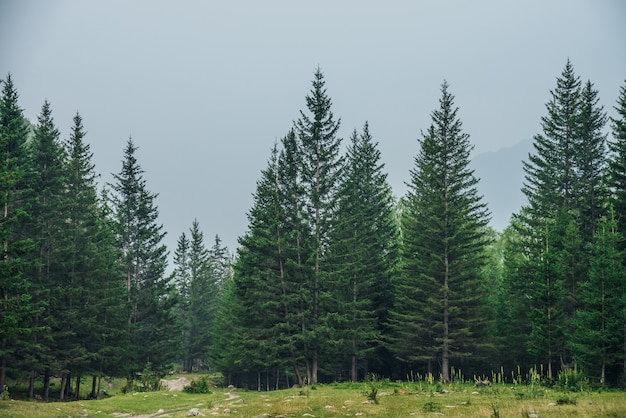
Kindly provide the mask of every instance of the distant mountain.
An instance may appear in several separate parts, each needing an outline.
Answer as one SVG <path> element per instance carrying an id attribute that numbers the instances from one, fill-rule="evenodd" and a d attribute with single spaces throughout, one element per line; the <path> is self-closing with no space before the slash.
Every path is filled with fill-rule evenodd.
<path id="1" fill-rule="evenodd" d="M 475 176 L 480 179 L 477 188 L 487 204 L 492 215 L 490 224 L 496 231 L 502 231 L 509 224 L 511 215 L 518 212 L 522 205 L 527 201 L 521 190 L 524 179 L 524 174 L 521 161 L 527 161 L 529 153 L 533 152 L 532 140 L 524 140 L 511 147 L 503 148 L 497 151 L 483 153 L 475 156 L 470 163 L 470 167 L 475 170 Z"/>

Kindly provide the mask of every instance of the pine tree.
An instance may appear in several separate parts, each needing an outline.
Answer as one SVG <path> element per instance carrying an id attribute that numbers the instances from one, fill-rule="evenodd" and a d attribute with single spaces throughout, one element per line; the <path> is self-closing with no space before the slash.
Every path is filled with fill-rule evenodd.
<path id="1" fill-rule="evenodd" d="M 7 368 L 14 362 L 19 341 L 30 339 L 31 325 L 30 319 L 35 310 L 31 303 L 30 283 L 24 272 L 27 265 L 23 257 L 29 250 L 30 244 L 23 236 L 19 236 L 17 232 L 22 226 L 27 214 L 21 201 L 24 186 L 23 179 L 25 173 L 26 155 L 25 145 L 28 137 L 28 126 L 18 103 L 18 94 L 10 74 L 2 82 L 2 94 L 0 98 L 0 202 L 2 209 L 0 220 L 0 241 L 3 245 L 0 266 L 0 393 L 4 392 L 5 388 Z"/>
<path id="2" fill-rule="evenodd" d="M 441 89 L 440 108 L 432 113 L 432 124 L 420 141 L 420 150 L 411 173 L 408 197 L 408 206 L 402 217 L 403 237 L 404 276 L 397 286 L 395 296 L 395 305 L 389 317 L 392 335 L 390 348 L 401 358 L 413 361 L 427 361 L 430 372 L 433 361 L 440 362 L 442 379 L 449 382 L 451 361 L 476 356 L 486 343 L 484 339 L 489 319 L 481 310 L 485 297 L 481 271 L 485 263 L 486 227 L 489 214 L 476 189 L 477 180 L 468 166 L 471 147 L 468 135 L 462 132 L 462 125 L 453 102 L 453 97 L 448 91 L 448 84 L 444 82 Z"/>
<path id="3" fill-rule="evenodd" d="M 310 311 L 307 316 L 306 333 L 307 372 L 311 383 L 315 384 L 318 380 L 319 354 L 324 343 L 323 326 L 320 320 L 325 308 L 320 297 L 325 291 L 325 278 L 327 271 L 324 260 L 336 204 L 336 193 L 341 173 L 342 159 L 339 155 L 342 140 L 336 136 L 340 125 L 340 120 L 335 120 L 331 109 L 332 103 L 326 92 L 324 77 L 319 67 L 314 76 L 313 87 L 306 99 L 308 114 L 300 110 L 300 117 L 294 125 L 300 144 L 302 168 L 301 178 L 306 198 L 306 207 L 308 219 L 312 229 L 313 239 L 312 254 L 308 257 L 312 266 L 310 285 Z"/>
<path id="4" fill-rule="evenodd" d="M 116 182 L 112 187 L 116 194 L 112 200 L 115 213 L 116 232 L 119 246 L 122 254 L 126 280 L 127 300 L 129 306 L 128 323 L 131 338 L 129 350 L 128 371 L 134 373 L 142 370 L 148 362 L 157 373 L 164 373 L 168 362 L 175 357 L 178 339 L 172 314 L 172 309 L 176 301 L 173 289 L 164 274 L 167 262 L 167 249 L 161 242 L 165 234 L 162 225 L 157 224 L 158 210 L 154 202 L 157 196 L 148 190 L 135 154 L 138 149 L 130 138 L 125 149 L 121 172 L 113 176 Z"/>
<path id="5" fill-rule="evenodd" d="M 369 127 L 366 123 L 360 136 L 354 131 L 348 151 L 344 176 L 339 192 L 339 203 L 329 251 L 329 262 L 332 266 L 331 280 L 332 288 L 330 297 L 337 301 L 337 313 L 330 313 L 330 321 L 339 322 L 333 331 L 337 336 L 334 340 L 344 343 L 339 347 L 338 358 L 349 355 L 352 381 L 358 381 L 358 363 L 373 358 L 375 350 L 379 349 L 382 332 L 382 325 L 386 320 L 386 313 L 389 308 L 391 275 L 393 270 L 396 254 L 397 229 L 393 217 L 394 205 L 390 187 L 383 172 L 384 165 L 380 161 L 380 153 L 369 132 Z"/>

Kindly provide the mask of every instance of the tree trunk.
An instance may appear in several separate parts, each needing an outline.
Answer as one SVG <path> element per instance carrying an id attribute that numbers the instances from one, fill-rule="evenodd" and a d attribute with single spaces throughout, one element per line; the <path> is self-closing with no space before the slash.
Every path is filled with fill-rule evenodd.
<path id="1" fill-rule="evenodd" d="M 65 373 L 62 374 L 61 382 L 60 395 L 59 397 L 60 401 L 64 401 L 65 393 L 66 391 L 67 377 Z"/>
<path id="2" fill-rule="evenodd" d="M 295 361 L 293 364 L 294 373 L 297 381 L 298 386 L 301 387 L 303 386 L 303 378 Z"/>
<path id="3" fill-rule="evenodd" d="M 91 392 L 89 396 L 90 399 L 97 399 L 96 386 L 97 388 L 97 375 L 94 374 L 92 377 L 92 385 Z"/>
<path id="4" fill-rule="evenodd" d="M 42 393 L 42 397 L 47 400 L 49 396 L 50 382 L 50 371 L 47 367 L 44 372 L 44 381 Z"/>
<path id="5" fill-rule="evenodd" d="M 29 383 L 28 398 L 32 400 L 33 398 L 34 400 L 34 383 L 35 379 L 34 374 L 35 376 L 35 371 L 33 370 L 31 370 L 29 377 Z"/>
<path id="6" fill-rule="evenodd" d="M 313 353 L 312 366 L 312 370 L 311 383 L 313 384 L 317 384 L 318 382 L 318 350 L 314 348 Z"/>
<path id="7" fill-rule="evenodd" d="M 74 400 L 75 399 L 77 400 L 80 399 L 80 390 L 81 376 L 79 373 L 76 378 L 76 384 Z"/>

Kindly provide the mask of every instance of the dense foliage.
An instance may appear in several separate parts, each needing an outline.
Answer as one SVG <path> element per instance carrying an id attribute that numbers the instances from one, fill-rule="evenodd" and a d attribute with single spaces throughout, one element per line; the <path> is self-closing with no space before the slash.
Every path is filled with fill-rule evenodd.
<path id="1" fill-rule="evenodd" d="M 248 218 L 248 227 L 233 258 L 218 236 L 209 247 L 197 221 L 177 241 L 171 274 L 167 274 L 168 250 L 162 242 L 165 233 L 158 221 L 157 194 L 150 191 L 139 163 L 137 146 L 129 139 L 113 183 L 99 187 L 81 115 L 76 113 L 68 139 L 63 141 L 52 116 L 52 105 L 45 100 L 35 126 L 24 119 L 11 75 L 2 80 L 0 103 L 0 242 L 0 392 L 14 379 L 29 382 L 29 397 L 77 399 L 83 377 L 92 376 L 90 396 L 97 398 L 103 377 L 126 377 L 131 390 L 149 373 L 155 382 L 170 370 L 223 372 L 228 384 L 270 388 L 380 376 L 401 380 L 413 372 L 446 382 L 462 376 L 485 375 L 518 367 L 540 371 L 550 383 L 567 374 L 581 374 L 593 384 L 619 386 L 626 380 L 626 247 L 624 239 L 626 196 L 626 86 L 621 89 L 614 118 L 608 118 L 592 82 L 582 83 L 568 60 L 553 89 L 531 153 L 523 163 L 526 174 L 523 190 L 528 200 L 501 234 L 488 228 L 489 210 L 476 190 L 480 181 L 469 168 L 470 135 L 465 132 L 449 84 L 443 82 L 439 104 L 416 144 L 414 166 L 408 172 L 408 195 L 394 199 L 377 144 L 367 122 L 343 145 L 323 74 L 318 68 L 298 119 L 272 148 L 265 168 L 260 174 Z M 61 384 L 51 391 L 51 381 L 57 377 Z M 36 381 L 43 382 L 41 393 L 35 393 Z"/>

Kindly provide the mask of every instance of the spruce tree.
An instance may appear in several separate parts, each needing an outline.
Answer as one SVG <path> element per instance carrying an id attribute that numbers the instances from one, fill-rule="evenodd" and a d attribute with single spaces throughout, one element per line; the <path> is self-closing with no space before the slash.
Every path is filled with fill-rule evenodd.
<path id="1" fill-rule="evenodd" d="M 623 265 L 624 255 L 620 248 L 623 240 L 622 234 L 617 231 L 617 223 L 613 209 L 609 208 L 608 216 L 602 217 L 597 222 L 589 280 L 583 283 L 581 287 L 583 308 L 577 311 L 576 320 L 576 331 L 573 344 L 575 358 L 586 373 L 602 386 L 617 382 L 615 378 L 623 369 L 624 342 L 626 325 L 624 314 L 626 308 L 623 279 L 625 270 Z M 608 382 L 608 376 L 613 376 L 613 382 Z"/>
<path id="2" fill-rule="evenodd" d="M 567 366 L 573 359 L 571 350 L 575 331 L 574 320 L 577 310 L 581 308 L 580 286 L 586 279 L 590 266 L 590 249 L 597 219 L 602 212 L 606 194 L 603 181 L 606 162 L 605 136 L 602 132 L 607 117 L 598 105 L 597 92 L 589 81 L 582 89 L 579 77 L 575 75 L 569 59 L 551 94 L 551 99 L 546 105 L 547 115 L 541 118 L 542 134 L 534 136 L 535 151 L 523 165 L 526 173 L 523 191 L 529 203 L 519 212 L 517 226 L 525 245 L 519 248 L 525 252 L 525 266 L 518 270 L 521 276 L 514 279 L 529 282 L 525 287 L 531 302 L 529 312 L 531 328 L 527 344 L 530 352 L 542 361 L 547 362 L 548 377 L 552 379 L 555 360 L 559 359 L 562 366 Z"/>
<path id="3" fill-rule="evenodd" d="M 245 235 L 239 239 L 238 257 L 234 275 L 234 289 L 237 300 L 234 316 L 242 333 L 238 336 L 239 352 L 238 361 L 248 367 L 245 371 L 257 373 L 280 364 L 284 354 L 283 338 L 281 334 L 281 328 L 286 328 L 283 307 L 282 267 L 284 263 L 281 252 L 281 223 L 284 218 L 278 192 L 277 172 L 278 148 L 275 144 L 267 168 L 263 170 L 254 195 L 254 203 L 248 214 L 249 228 Z"/>
<path id="4" fill-rule="evenodd" d="M 395 295 L 395 305 L 390 316 L 391 335 L 390 348 L 399 358 L 427 363 L 430 372 L 435 361 L 441 365 L 441 376 L 444 381 L 449 381 L 452 362 L 477 355 L 487 342 L 485 333 L 489 320 L 483 310 L 485 295 L 481 272 L 485 262 L 486 229 L 489 213 L 476 188 L 477 180 L 468 166 L 471 147 L 468 134 L 462 132 L 462 124 L 457 114 L 452 95 L 448 91 L 448 84 L 444 82 L 441 89 L 440 107 L 432 113 L 432 124 L 422 137 L 409 184 L 408 203 L 402 219 L 403 247 L 402 251 L 404 274 L 397 284 Z"/>
<path id="5" fill-rule="evenodd" d="M 27 264 L 23 256 L 29 253 L 30 245 L 26 237 L 18 235 L 28 214 L 23 205 L 24 179 L 26 160 L 26 144 L 28 136 L 28 125 L 18 104 L 18 94 L 10 73 L 2 83 L 2 91 L 0 99 L 0 202 L 2 210 L 0 217 L 0 240 L 2 248 L 0 267 L 0 394 L 5 390 L 7 368 L 15 363 L 19 342 L 30 341 L 30 333 L 32 329 L 31 316 L 35 311 L 33 306 L 29 279 L 24 275 Z"/>
<path id="6" fill-rule="evenodd" d="M 76 307 L 76 320 L 72 328 L 81 351 L 88 353 L 83 360 L 73 366 L 73 372 L 77 380 L 76 396 L 78 396 L 80 377 L 84 371 L 93 374 L 91 398 L 97 396 L 97 378 L 106 372 L 110 373 L 115 372 L 104 365 L 110 365 L 112 346 L 121 345 L 121 337 L 119 330 L 124 327 L 119 312 L 123 311 L 124 296 L 121 276 L 118 263 L 118 258 L 110 229 L 106 222 L 97 193 L 95 166 L 92 161 L 93 157 L 89 144 L 85 140 L 86 133 L 84 129 L 81 114 L 75 114 L 69 139 L 64 145 L 66 159 L 64 165 L 65 176 L 64 195 L 65 215 L 63 225 L 61 264 L 66 285 L 73 289 L 73 303 Z"/>
<path id="7" fill-rule="evenodd" d="M 153 370 L 162 374 L 176 354 L 178 341 L 172 309 L 175 304 L 174 290 L 165 276 L 165 270 L 167 262 L 167 249 L 162 243 L 164 237 L 163 226 L 158 223 L 158 210 L 155 204 L 156 195 L 148 190 L 142 169 L 138 163 L 136 155 L 137 148 L 130 138 L 125 148 L 121 171 L 114 175 L 115 182 L 112 187 L 116 193 L 112 199 L 118 244 L 122 253 L 129 310 L 127 317 L 130 336 L 128 371 L 132 374 L 142 370 L 149 362 Z"/>
<path id="8" fill-rule="evenodd" d="M 308 221 L 311 226 L 313 242 L 312 252 L 308 258 L 312 267 L 310 283 L 308 287 L 310 294 L 310 310 L 307 315 L 306 336 L 307 373 L 310 381 L 314 384 L 318 382 L 319 355 L 325 340 L 323 333 L 324 326 L 321 322 L 321 316 L 326 308 L 320 296 L 325 293 L 327 270 L 324 260 L 336 204 L 336 193 L 341 173 L 342 160 L 340 153 L 341 139 L 336 136 L 340 125 L 340 120 L 335 120 L 331 108 L 333 104 L 326 91 L 324 77 L 319 67 L 315 72 L 311 93 L 305 98 L 308 112 L 300 111 L 300 117 L 295 123 L 295 128 L 300 144 L 302 171 L 301 177 L 305 195 Z"/>
<path id="9" fill-rule="evenodd" d="M 337 336 L 333 339 L 342 343 L 338 348 L 338 358 L 349 357 L 352 382 L 358 380 L 360 370 L 367 373 L 366 360 L 373 360 L 375 351 L 379 348 L 386 315 L 391 298 L 390 285 L 396 255 L 397 229 L 393 216 L 394 203 L 390 187 L 383 172 L 384 165 L 380 161 L 380 153 L 369 132 L 369 125 L 365 123 L 361 136 L 354 130 L 348 150 L 344 175 L 339 191 L 338 208 L 330 241 L 329 262 L 332 266 L 329 283 L 333 286 L 329 298 L 336 300 L 337 312 L 331 312 L 329 322 L 335 322 L 332 332 Z"/>
<path id="10" fill-rule="evenodd" d="M 67 330 L 75 325 L 75 316 L 69 310 L 73 293 L 79 290 L 66 283 L 64 270 L 62 263 L 65 255 L 63 251 L 65 230 L 63 223 L 66 213 L 64 194 L 65 182 L 65 174 L 63 166 L 63 149 L 59 139 L 60 134 L 54 123 L 49 102 L 44 101 L 29 151 L 29 163 L 26 178 L 29 188 L 27 198 L 30 216 L 25 231 L 33 240 L 35 250 L 32 256 L 32 267 L 29 272 L 33 282 L 34 302 L 43 312 L 34 319 L 33 327 L 45 327 L 50 330 L 41 336 L 35 335 L 33 341 L 34 351 L 29 359 L 34 368 L 31 372 L 30 387 L 30 395 L 33 396 L 34 374 L 51 368 L 65 376 L 70 368 L 71 358 L 82 357 L 68 347 L 77 341 L 69 336 L 73 333 Z M 72 319 L 68 321 L 60 321 L 63 316 Z"/>
<path id="11" fill-rule="evenodd" d="M 190 276 L 189 291 L 189 315 L 190 321 L 188 347 L 189 358 L 191 359 L 190 370 L 207 367 L 207 352 L 211 344 L 211 338 L 215 319 L 218 284 L 209 252 L 205 247 L 203 235 L 197 220 L 194 220 L 190 232 L 189 265 Z"/>

